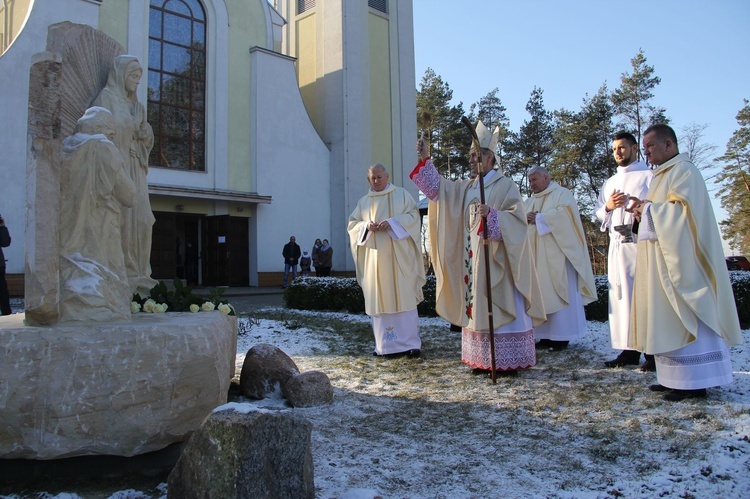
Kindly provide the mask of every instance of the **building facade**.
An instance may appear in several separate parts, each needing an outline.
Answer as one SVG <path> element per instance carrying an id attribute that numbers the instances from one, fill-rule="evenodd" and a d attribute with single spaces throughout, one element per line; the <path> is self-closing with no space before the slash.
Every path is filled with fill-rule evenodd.
<path id="1" fill-rule="evenodd" d="M 6 252 L 9 275 L 20 277 L 24 268 L 24 221 L 31 206 L 25 196 L 29 71 L 34 55 L 45 50 L 47 26 L 65 21 L 92 26 L 111 37 L 142 62 L 144 73 L 138 92 L 156 136 L 149 163 L 149 194 L 155 218 L 151 261 L 154 279 L 170 280 L 176 276 L 212 286 L 266 286 L 279 284 L 283 267 L 281 248 L 293 234 L 303 249 L 310 249 L 315 238 L 328 239 L 334 248 L 333 274 L 350 274 L 353 270 L 345 229 L 347 217 L 367 188 L 366 167 L 378 161 L 387 167 L 393 181 L 408 188 L 407 173 L 413 165 L 416 130 L 412 3 L 408 0 L 120 0 L 14 0 L 14 33 L 0 58 L 0 113 L 7 131 L 0 138 L 6 161 L 0 172 L 0 208 L 14 239 Z"/>

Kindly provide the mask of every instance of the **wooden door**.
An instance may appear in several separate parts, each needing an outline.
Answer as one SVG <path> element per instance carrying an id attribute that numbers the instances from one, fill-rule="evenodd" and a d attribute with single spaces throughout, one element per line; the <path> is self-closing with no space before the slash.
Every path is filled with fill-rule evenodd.
<path id="1" fill-rule="evenodd" d="M 165 212 L 154 212 L 155 220 L 152 232 L 152 243 L 150 259 L 152 270 L 152 278 L 159 280 L 171 281 L 175 277 L 176 265 L 177 261 L 175 248 L 176 242 L 176 214 Z"/>
<path id="2" fill-rule="evenodd" d="M 230 246 L 228 242 L 230 238 L 230 215 L 220 215 L 203 218 L 203 236 L 201 257 L 203 277 L 202 284 L 209 286 L 230 286 Z"/>
<path id="3" fill-rule="evenodd" d="M 230 285 L 243 287 L 249 285 L 249 254 L 248 250 L 249 246 L 248 237 L 248 218 L 235 217 L 230 220 L 230 234 L 229 238 L 230 258 Z"/>

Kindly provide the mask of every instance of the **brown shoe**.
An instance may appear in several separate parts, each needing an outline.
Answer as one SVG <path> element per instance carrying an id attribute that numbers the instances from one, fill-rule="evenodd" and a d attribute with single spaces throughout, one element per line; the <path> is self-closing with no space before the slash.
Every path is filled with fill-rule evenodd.
<path id="1" fill-rule="evenodd" d="M 623 367 L 627 365 L 638 365 L 640 361 L 640 352 L 633 350 L 623 350 L 616 358 L 610 361 L 607 361 L 604 363 L 605 367 L 610 368 Z"/>

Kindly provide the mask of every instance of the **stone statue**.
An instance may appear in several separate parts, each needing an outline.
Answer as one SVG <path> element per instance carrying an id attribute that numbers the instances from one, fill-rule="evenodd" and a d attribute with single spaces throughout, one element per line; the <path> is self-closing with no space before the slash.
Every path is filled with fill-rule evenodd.
<path id="1" fill-rule="evenodd" d="M 154 142 L 153 130 L 146 120 L 145 108 L 137 99 L 136 91 L 143 73 L 142 68 L 136 57 L 129 55 L 120 55 L 115 57 L 106 85 L 94 101 L 94 105 L 108 109 L 114 117 L 115 129 L 114 143 L 125 160 L 125 172 L 135 185 L 136 198 L 132 208 L 123 209 L 121 225 L 122 229 L 122 248 L 130 291 L 148 297 L 150 289 L 157 283 L 151 277 L 150 255 L 152 238 L 152 229 L 155 219 L 151 210 L 148 194 L 147 174 L 149 154 Z"/>
<path id="2" fill-rule="evenodd" d="M 62 145 L 62 166 L 60 182 L 61 198 L 60 223 L 60 321 L 107 321 L 129 319 L 131 296 L 122 249 L 121 222 L 122 212 L 133 207 L 136 197 L 135 185 L 125 173 L 125 161 L 112 141 L 115 136 L 114 116 L 104 107 L 92 107 L 78 120 L 75 134 L 66 138 Z"/>

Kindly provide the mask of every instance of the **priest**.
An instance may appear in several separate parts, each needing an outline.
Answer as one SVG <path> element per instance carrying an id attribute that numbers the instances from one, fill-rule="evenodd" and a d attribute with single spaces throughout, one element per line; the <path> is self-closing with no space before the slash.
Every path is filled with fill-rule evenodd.
<path id="1" fill-rule="evenodd" d="M 547 322 L 537 327 L 534 332 L 538 348 L 547 348 L 551 351 L 565 350 L 569 343 L 582 337 L 588 328 L 583 306 L 596 300 L 597 293 L 584 232 L 576 200 L 571 191 L 552 181 L 549 173 L 545 168 L 536 166 L 530 169 L 527 177 L 533 195 L 526 200 L 528 232 L 547 318 Z"/>
<path id="2" fill-rule="evenodd" d="M 471 179 L 450 180 L 441 176 L 430 158 L 427 144 L 422 138 L 416 142 L 420 161 L 409 177 L 430 200 L 428 211 L 430 249 L 436 278 L 436 312 L 451 324 L 462 326 L 462 361 L 473 368 L 472 373 L 482 375 L 491 374 L 490 334 L 494 335 L 495 354 L 497 375 L 511 375 L 536 364 L 536 357 L 533 327 L 545 321 L 546 317 L 528 240 L 525 208 L 515 182 L 497 169 L 496 148 L 500 129 L 491 132 L 480 120 L 476 128 L 479 150 L 472 146 L 469 157 Z M 483 176 L 486 205 L 480 202 L 479 175 Z M 491 288 L 492 307 L 490 311 L 487 298 L 488 278 Z M 484 251 L 489 254 L 489 269 L 485 264 Z M 490 330 L 489 313 L 492 313 L 494 331 Z M 486 228 L 481 221 L 487 219 Z"/>
<path id="3" fill-rule="evenodd" d="M 420 248 L 421 220 L 418 208 L 412 196 L 404 189 L 389 182 L 389 174 L 383 165 L 375 164 L 368 169 L 369 192 L 360 199 L 348 220 L 348 230 L 351 251 L 356 267 L 356 277 L 364 293 L 366 314 L 371 317 L 375 341 L 374 355 L 392 358 L 405 356 L 414 358 L 421 356 L 421 342 L 417 306 L 423 299 L 423 287 L 425 283 L 424 262 Z"/>
<path id="4" fill-rule="evenodd" d="M 658 384 L 650 385 L 650 390 L 664 393 L 664 399 L 670 401 L 707 397 L 707 388 L 732 383 L 732 368 L 728 346 L 740 344 L 742 340 L 732 289 L 729 280 L 717 224 L 703 177 L 686 154 L 680 154 L 674 130 L 667 125 L 657 124 L 646 129 L 642 140 L 646 159 L 657 168 L 645 199 L 633 199 L 628 207 L 639 221 L 635 285 L 628 344 L 630 348 L 649 354 L 654 354 Z"/>

